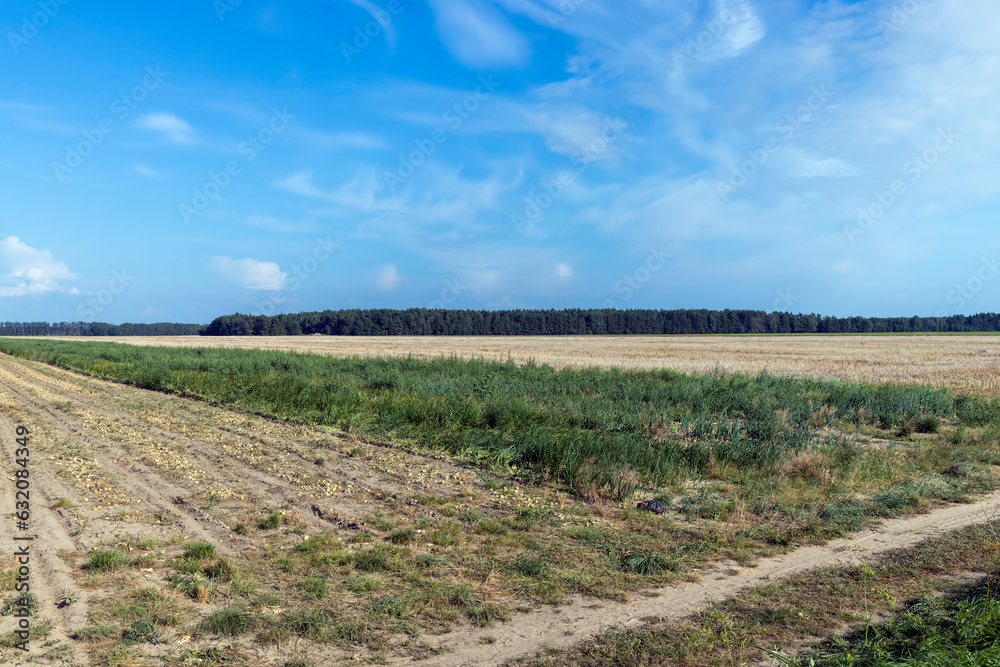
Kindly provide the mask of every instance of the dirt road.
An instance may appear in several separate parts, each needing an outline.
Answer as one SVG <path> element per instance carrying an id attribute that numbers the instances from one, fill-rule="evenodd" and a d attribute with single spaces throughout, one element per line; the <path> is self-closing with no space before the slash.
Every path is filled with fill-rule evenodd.
<path id="1" fill-rule="evenodd" d="M 804 547 L 779 557 L 762 559 L 754 568 L 738 568 L 731 564 L 722 564 L 705 571 L 699 581 L 648 591 L 636 600 L 625 604 L 598 602 L 577 597 L 568 605 L 519 616 L 501 627 L 431 640 L 433 646 L 447 649 L 447 654 L 421 662 L 420 665 L 454 667 L 499 665 L 509 658 L 533 653 L 549 647 L 562 648 L 593 638 L 608 628 L 626 629 L 638 626 L 648 617 L 680 620 L 703 609 L 707 598 L 719 601 L 733 596 L 747 588 L 821 567 L 859 564 L 882 552 L 911 547 L 927 539 L 1000 517 L 1000 491 L 967 505 L 954 505 L 926 514 L 887 521 L 876 529 L 832 541 L 826 545 Z"/>

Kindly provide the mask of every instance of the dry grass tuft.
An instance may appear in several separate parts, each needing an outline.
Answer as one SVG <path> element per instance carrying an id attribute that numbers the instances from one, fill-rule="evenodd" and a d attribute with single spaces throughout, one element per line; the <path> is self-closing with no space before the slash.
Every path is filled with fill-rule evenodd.
<path id="1" fill-rule="evenodd" d="M 835 479 L 825 453 L 818 451 L 803 451 L 776 467 L 774 473 L 790 477 L 796 477 L 817 482 L 825 487 L 832 485 Z"/>

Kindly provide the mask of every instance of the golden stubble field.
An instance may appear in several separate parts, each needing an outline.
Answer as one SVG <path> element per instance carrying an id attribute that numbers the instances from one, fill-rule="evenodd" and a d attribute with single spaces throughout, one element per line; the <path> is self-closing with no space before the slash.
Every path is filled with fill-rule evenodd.
<path id="1" fill-rule="evenodd" d="M 686 372 L 706 372 L 718 367 L 728 372 L 788 374 L 859 381 L 928 384 L 995 396 L 1000 395 L 1000 336 L 982 335 L 913 336 L 666 336 L 468 337 L 336 337 L 332 336 L 228 337 L 118 337 L 110 340 L 135 345 L 227 347 L 290 350 L 338 356 L 407 356 L 425 359 L 454 355 L 465 358 L 510 359 L 522 363 L 530 359 L 557 367 L 592 366 L 634 368 L 670 368 Z M 109 340 L 86 337 L 69 340 Z"/>

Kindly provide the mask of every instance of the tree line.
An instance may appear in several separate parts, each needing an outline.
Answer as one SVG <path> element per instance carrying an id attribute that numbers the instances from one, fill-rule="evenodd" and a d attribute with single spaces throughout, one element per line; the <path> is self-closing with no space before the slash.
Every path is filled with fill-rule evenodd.
<path id="1" fill-rule="evenodd" d="M 202 329 L 201 334 L 210 336 L 249 335 L 495 335 L 586 335 L 848 333 L 1000 332 L 1000 314 L 992 313 L 943 317 L 901 317 L 885 318 L 825 316 L 749 310 L 652 310 L 580 309 L 550 310 L 454 310 L 416 308 L 404 310 L 382 309 L 331 310 L 267 316 L 236 314 L 219 317 Z"/>
<path id="2" fill-rule="evenodd" d="M 159 323 L 151 324 L 126 323 L 115 325 L 106 323 L 70 322 L 49 323 L 45 322 L 0 322 L 0 336 L 147 336 L 196 335 L 200 333 L 205 326 L 198 324 Z"/>
<path id="3" fill-rule="evenodd" d="M 454 310 L 415 308 L 404 310 L 382 309 L 331 310 L 271 316 L 257 316 L 238 313 L 217 318 L 208 325 L 172 323 L 126 323 L 120 324 L 73 322 L 0 322 L 0 336 L 156 336 L 189 335 L 228 336 L 237 335 L 433 335 L 590 335 L 689 334 L 869 333 L 1000 332 L 1000 314 L 988 313 L 942 317 L 905 317 L 883 318 L 825 316 L 749 310 L 626 310 L 604 309 L 528 310 Z"/>

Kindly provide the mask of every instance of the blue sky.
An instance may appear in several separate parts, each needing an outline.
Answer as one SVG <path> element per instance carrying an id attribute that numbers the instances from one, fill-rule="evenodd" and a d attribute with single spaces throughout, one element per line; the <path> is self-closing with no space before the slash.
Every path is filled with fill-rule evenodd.
<path id="1" fill-rule="evenodd" d="M 0 306 L 5 320 L 209 321 L 217 315 L 362 307 L 547 308 L 748 308 L 842 315 L 931 315 L 1000 311 L 998 197 L 1000 5 L 983 0 L 898 2 L 513 0 L 336 0 L 276 3 L 257 0 L 183 0 L 162 4 L 8 0 L 0 11 L 3 33 L 0 99 Z"/>

